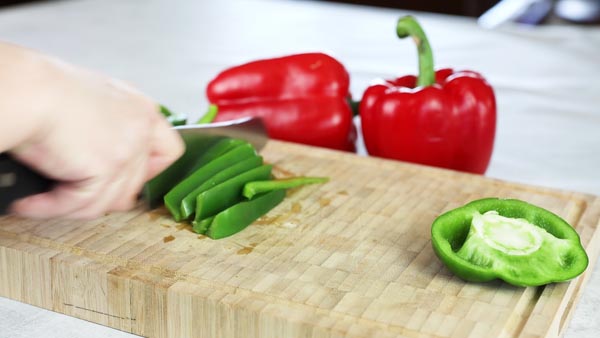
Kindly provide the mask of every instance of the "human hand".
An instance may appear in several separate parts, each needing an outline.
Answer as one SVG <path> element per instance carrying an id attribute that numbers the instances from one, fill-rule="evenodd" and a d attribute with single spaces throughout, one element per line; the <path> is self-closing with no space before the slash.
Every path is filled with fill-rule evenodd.
<path id="1" fill-rule="evenodd" d="M 27 104 L 20 104 L 22 122 L 20 135 L 11 137 L 18 142 L 8 148 L 13 157 L 59 183 L 50 191 L 22 199 L 13 203 L 11 211 L 19 215 L 32 218 L 94 218 L 108 211 L 126 210 L 132 208 L 144 183 L 163 170 L 183 153 L 183 143 L 158 111 L 158 105 L 122 82 L 42 56 L 28 54 L 27 58 L 33 58 L 35 66 L 24 67 L 28 71 L 33 71 L 34 84 L 25 85 L 26 93 L 18 93 Z M 19 106 L 19 100 L 13 99 L 13 105 Z"/>

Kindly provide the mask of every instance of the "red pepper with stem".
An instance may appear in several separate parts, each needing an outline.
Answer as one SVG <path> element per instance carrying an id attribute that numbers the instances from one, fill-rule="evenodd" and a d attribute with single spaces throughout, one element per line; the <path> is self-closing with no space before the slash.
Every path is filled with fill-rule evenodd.
<path id="1" fill-rule="evenodd" d="M 351 107 L 348 102 L 349 94 L 349 74 L 341 63 L 332 57 L 322 53 L 304 53 L 269 59 L 258 60 L 230 68 L 217 75 L 208 85 L 206 92 L 213 109 L 217 109 L 215 121 L 225 121 L 248 116 L 263 118 L 269 137 L 288 141 L 341 150 L 353 151 L 356 135 Z"/>
<path id="2" fill-rule="evenodd" d="M 371 86 L 364 92 L 359 108 L 363 135 L 367 150 L 370 155 L 481 174 L 485 173 L 492 155 L 496 125 L 496 107 L 493 89 L 480 74 L 472 71 L 455 71 L 451 69 L 441 69 L 435 72 L 432 51 L 424 31 L 413 17 L 407 16 L 399 19 L 397 26 L 397 35 L 401 38 L 412 37 L 417 46 L 419 58 L 419 77 L 410 75 L 391 80 L 385 80 Z"/>

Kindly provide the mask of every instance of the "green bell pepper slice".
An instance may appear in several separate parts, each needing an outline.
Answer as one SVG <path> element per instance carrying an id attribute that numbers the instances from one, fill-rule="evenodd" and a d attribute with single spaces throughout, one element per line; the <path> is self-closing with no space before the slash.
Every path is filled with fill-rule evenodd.
<path id="1" fill-rule="evenodd" d="M 442 262 L 457 276 L 467 281 L 484 282 L 499 279 L 516 286 L 536 286 L 573 279 L 582 273 L 588 266 L 588 257 L 581 244 L 579 236 L 573 227 L 557 215 L 547 210 L 520 200 L 511 199 L 486 198 L 471 202 L 462 207 L 449 211 L 436 218 L 432 225 L 431 232 L 433 249 Z"/>
<path id="2" fill-rule="evenodd" d="M 240 146 L 249 147 L 253 147 L 248 142 L 240 139 L 231 138 L 227 137 L 223 137 L 219 141 L 213 144 L 197 161 L 195 165 L 191 168 L 190 172 L 194 172 L 201 167 L 205 165 L 209 162 L 219 157 Z M 256 150 L 253 151 L 256 152 Z"/>
<path id="3" fill-rule="evenodd" d="M 190 175 L 180 182 L 167 193 L 164 197 L 164 201 L 165 205 L 177 222 L 183 219 L 181 212 L 181 204 L 183 199 L 191 192 L 211 177 L 241 160 L 256 156 L 256 152 L 252 145 L 248 143 L 241 144 L 223 154 L 219 151 L 212 151 L 215 147 L 219 148 L 221 141 L 205 153 L 198 162 L 204 164 Z"/>
<path id="4" fill-rule="evenodd" d="M 267 180 L 271 175 L 272 165 L 263 165 L 247 171 L 215 186 L 199 194 L 196 198 L 195 222 L 199 222 L 206 218 L 214 215 L 239 202 L 243 199 L 242 192 L 244 185 L 248 182 L 258 180 Z"/>
<path id="5" fill-rule="evenodd" d="M 243 194 L 246 198 L 251 199 L 256 195 L 275 190 L 284 189 L 289 189 L 305 185 L 314 184 L 319 184 L 327 182 L 329 179 L 325 177 L 292 177 L 292 178 L 268 180 L 264 181 L 255 181 L 249 182 L 245 185 L 243 190 Z"/>
<path id="6" fill-rule="evenodd" d="M 181 201 L 180 210 L 182 219 L 187 219 L 195 212 L 196 204 L 196 199 L 199 194 L 227 180 L 259 166 L 263 165 L 263 160 L 261 156 L 255 155 L 242 160 L 226 168 L 212 176 L 186 195 Z"/>
<path id="7" fill-rule="evenodd" d="M 193 228 L 192 226 L 193 231 L 199 234 L 205 234 L 208 229 L 212 223 L 213 219 L 214 221 L 215 216 L 211 216 L 200 221 L 193 221 Z"/>
<path id="8" fill-rule="evenodd" d="M 173 126 L 179 126 L 187 124 L 187 116 L 182 114 L 175 114 L 166 107 L 162 105 L 159 106 L 161 114 L 167 119 L 167 121 Z"/>
<path id="9" fill-rule="evenodd" d="M 198 230 L 204 230 L 206 235 L 213 239 L 218 239 L 230 236 L 242 230 L 282 202 L 286 194 L 286 190 L 275 190 L 256 197 L 252 200 L 240 202 L 222 211 L 215 216 L 204 220 L 198 223 Z"/>
<path id="10" fill-rule="evenodd" d="M 211 135 L 197 134 L 188 134 L 183 136 L 185 151 L 183 155 L 165 170 L 145 184 L 142 193 L 142 198 L 148 203 L 151 208 L 158 206 L 167 192 L 190 173 L 197 166 L 197 162 L 208 149 L 224 137 Z"/>

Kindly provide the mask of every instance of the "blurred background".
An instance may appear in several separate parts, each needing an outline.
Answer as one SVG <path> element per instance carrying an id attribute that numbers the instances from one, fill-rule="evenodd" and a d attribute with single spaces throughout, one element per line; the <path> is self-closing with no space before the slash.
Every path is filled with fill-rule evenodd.
<path id="1" fill-rule="evenodd" d="M 144 0 L 56 0 L 34 1 L 0 0 L 0 39 L 35 49 L 127 81 L 175 111 L 198 117 L 208 108 L 204 90 L 209 80 L 226 68 L 253 60 L 309 51 L 326 51 L 342 62 L 351 75 L 351 92 L 357 100 L 374 80 L 412 74 L 417 71 L 416 51 L 411 41 L 400 41 L 395 34 L 395 24 L 402 14 L 416 15 L 427 32 L 434 51 L 436 68 L 450 67 L 481 72 L 494 88 L 498 107 L 498 122 L 494 152 L 487 176 L 495 179 L 600 195 L 600 23 L 600 0 L 421 0 Z M 20 304 L 0 299 L 0 337 L 130 337 L 118 332 L 107 333 L 80 321 L 65 325 L 67 319 L 37 312 Z M 600 272 L 591 278 L 564 337 L 571 338 L 597 338 L 600 331 Z"/>
<path id="2" fill-rule="evenodd" d="M 600 0 L 453 0 L 449 1 L 429 0 L 414 1 L 410 0 L 316 0 L 314 1 L 336 2 L 378 7 L 410 10 L 480 18 L 482 25 L 490 27 L 509 21 L 535 25 L 551 22 L 559 22 L 564 21 L 569 23 L 588 24 L 595 24 L 600 23 Z M 6 6 L 30 2 L 40 2 L 44 0 L 0 0 L 0 6 Z"/>
<path id="3" fill-rule="evenodd" d="M 422 1 L 400 0 L 334 0 L 340 2 L 413 10 L 482 18 L 497 23 L 510 20 L 527 24 L 539 24 L 553 20 L 563 20 L 575 23 L 598 23 L 600 18 L 600 0 L 482 0 L 462 0 L 446 1 L 426 0 Z"/>

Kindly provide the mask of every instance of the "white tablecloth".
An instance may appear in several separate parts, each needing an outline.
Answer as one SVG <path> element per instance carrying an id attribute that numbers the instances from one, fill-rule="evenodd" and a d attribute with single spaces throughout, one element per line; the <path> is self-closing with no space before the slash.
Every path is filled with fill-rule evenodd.
<path id="1" fill-rule="evenodd" d="M 207 106 L 203 90 L 210 78 L 226 67 L 253 59 L 309 51 L 327 51 L 344 63 L 351 74 L 353 95 L 357 98 L 373 78 L 416 72 L 416 53 L 411 42 L 395 38 L 395 22 L 403 11 L 307 1 L 279 0 L 178 1 L 156 0 L 67 0 L 45 2 L 0 10 L 0 39 L 34 48 L 129 81 L 173 110 L 200 116 Z M 517 182 L 590 193 L 600 195 L 600 28 L 562 25 L 549 25 L 535 28 L 508 26 L 492 31 L 479 28 L 473 19 L 415 13 L 426 29 L 436 54 L 436 64 L 441 67 L 469 68 L 483 73 L 496 90 L 498 106 L 498 126 L 495 150 L 487 176 Z M 130 337 L 128 334 L 5 299 L 0 298 L 0 337 L 14 338 L 27 337 Z M 573 316 L 566 337 L 600 337 L 600 277 L 596 268 Z"/>

